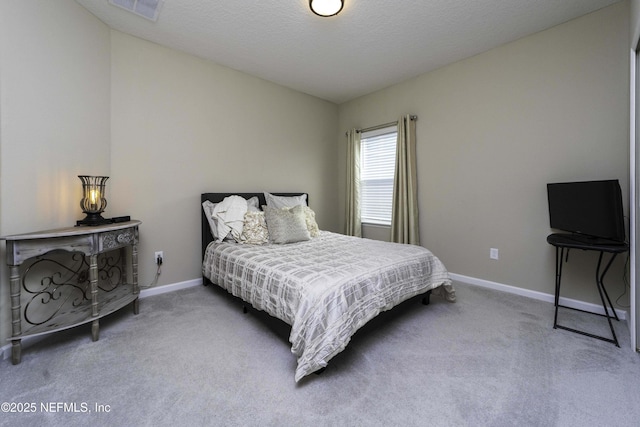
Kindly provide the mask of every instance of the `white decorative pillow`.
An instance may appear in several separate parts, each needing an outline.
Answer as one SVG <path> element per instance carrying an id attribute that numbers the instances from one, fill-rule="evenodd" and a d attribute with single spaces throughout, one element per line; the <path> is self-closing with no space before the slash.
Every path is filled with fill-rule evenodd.
<path id="1" fill-rule="evenodd" d="M 267 205 L 263 207 L 265 211 L 265 217 L 269 235 L 269 240 L 274 243 L 280 244 L 291 243 L 308 240 L 311 238 L 307 227 L 304 209 L 304 206 L 299 205 L 291 208 L 286 208 L 278 209 Z"/>
<path id="2" fill-rule="evenodd" d="M 219 226 L 217 212 L 213 213 L 219 203 L 214 203 L 210 201 L 205 201 L 201 204 L 210 227 L 211 232 L 215 240 L 222 241 L 220 240 L 234 239 L 231 233 L 227 232 L 227 234 L 224 238 L 218 239 L 219 232 L 218 231 Z M 259 205 L 259 200 L 257 196 L 255 196 L 245 201 L 247 204 L 247 212 L 261 212 Z M 238 200 L 239 200 L 239 196 L 229 196 Z M 236 212 L 236 217 L 239 215 Z M 226 201 L 229 198 L 225 198 Z M 239 212 L 242 212 L 241 208 Z"/>
<path id="3" fill-rule="evenodd" d="M 242 234 L 240 240 L 241 243 L 258 245 L 268 243 L 269 239 L 269 235 L 267 225 L 265 219 L 265 213 L 260 211 L 256 212 L 248 211 L 244 216 L 244 222 Z"/>
<path id="4" fill-rule="evenodd" d="M 311 238 L 317 237 L 320 233 L 318 225 L 315 219 L 315 213 L 309 206 L 304 206 L 305 220 Z"/>
<path id="5" fill-rule="evenodd" d="M 256 196 L 253 197 L 247 200 L 247 208 L 248 212 L 261 212 L 259 204 L 259 198 Z"/>
<path id="6" fill-rule="evenodd" d="M 213 210 L 212 217 L 215 221 L 216 225 L 217 241 L 223 241 L 229 234 L 233 240 L 239 242 L 243 227 L 244 215 L 247 211 L 247 200 L 237 195 L 232 195 L 225 198 L 219 203 L 216 204 Z"/>
<path id="7" fill-rule="evenodd" d="M 305 194 L 298 196 L 279 196 L 266 192 L 264 194 L 267 205 L 276 208 L 294 207 L 295 206 L 302 205 L 307 206 L 307 195 Z"/>

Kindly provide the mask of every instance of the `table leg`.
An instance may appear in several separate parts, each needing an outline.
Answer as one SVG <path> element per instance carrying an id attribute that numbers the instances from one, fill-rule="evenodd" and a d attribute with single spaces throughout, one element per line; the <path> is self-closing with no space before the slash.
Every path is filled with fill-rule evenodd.
<path id="1" fill-rule="evenodd" d="M 596 279 L 598 284 L 601 288 L 614 316 L 617 321 L 619 321 L 619 319 L 611 301 L 604 285 L 604 277 L 608 271 L 617 255 L 615 252 L 612 256 L 603 272 L 598 277 L 598 273 L 596 273 Z M 603 304 L 604 306 L 604 301 Z"/>
<path id="2" fill-rule="evenodd" d="M 600 269 L 604 253 L 600 251 L 600 254 L 596 271 L 596 279 L 597 287 L 599 294 L 608 323 L 613 337 L 612 341 L 616 346 L 620 347 L 619 343 L 612 324 L 611 319 L 607 305 L 605 301 L 605 295 L 608 302 L 609 302 L 609 306 L 616 320 L 619 320 L 616 312 L 615 311 L 604 286 L 603 280 L 605 275 L 616 257 L 617 254 L 613 254 L 610 259 L 602 274 L 600 274 Z"/>
<path id="3" fill-rule="evenodd" d="M 11 350 L 12 358 L 12 365 L 16 365 L 21 363 L 21 341 L 22 340 L 18 339 L 16 340 L 12 340 L 12 352 Z"/>
<path id="4" fill-rule="evenodd" d="M 556 247 L 556 266 L 555 289 L 555 294 L 554 303 L 555 307 L 554 324 L 554 329 L 557 328 L 557 323 L 559 304 L 560 289 L 561 283 L 562 269 L 564 253 L 564 248 Z"/>
<path id="5" fill-rule="evenodd" d="M 132 272 L 132 279 L 133 291 L 134 295 L 139 295 L 140 292 L 138 284 L 138 255 L 137 244 L 134 243 L 131 248 L 132 252 L 131 262 Z M 133 303 L 133 310 L 135 315 L 139 314 L 139 300 L 140 299 L 136 298 Z"/>
<path id="6" fill-rule="evenodd" d="M 93 341 L 99 341 L 99 322 L 98 315 L 99 317 L 98 296 L 98 275 L 97 254 L 89 255 L 89 271 L 90 289 L 91 299 L 92 317 L 95 317 L 92 323 L 91 332 Z"/>
<path id="7" fill-rule="evenodd" d="M 21 294 L 19 268 L 16 264 L 15 265 L 10 266 L 10 297 L 12 321 L 12 337 L 20 336 L 22 332 L 21 331 Z M 16 339 L 12 341 L 12 364 L 16 365 L 21 362 L 21 339 Z"/>
<path id="8" fill-rule="evenodd" d="M 94 342 L 99 340 L 99 321 L 100 320 L 97 319 L 93 320 L 91 329 L 92 339 Z"/>

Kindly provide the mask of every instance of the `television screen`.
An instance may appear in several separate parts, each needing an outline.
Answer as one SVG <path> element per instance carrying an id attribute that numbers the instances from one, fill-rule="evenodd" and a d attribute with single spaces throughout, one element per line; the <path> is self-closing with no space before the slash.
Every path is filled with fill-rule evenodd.
<path id="1" fill-rule="evenodd" d="M 593 181 L 558 183 L 547 184 L 550 222 L 550 228 L 593 237 L 621 242 L 626 241 L 621 190 L 618 180 L 603 180 L 601 181 Z"/>

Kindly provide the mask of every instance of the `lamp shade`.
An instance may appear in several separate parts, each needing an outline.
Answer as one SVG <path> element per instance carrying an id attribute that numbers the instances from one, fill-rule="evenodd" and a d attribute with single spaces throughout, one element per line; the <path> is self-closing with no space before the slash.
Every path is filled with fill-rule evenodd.
<path id="1" fill-rule="evenodd" d="M 107 201 L 105 197 L 105 192 L 106 182 L 109 177 L 101 176 L 95 176 L 79 175 L 78 177 L 82 182 L 83 196 L 80 202 L 80 206 L 83 212 L 87 216 L 82 220 L 77 222 L 78 225 L 98 225 L 109 222 L 100 215 L 105 209 L 107 205 Z"/>
<path id="2" fill-rule="evenodd" d="M 342 9 L 344 4 L 344 0 L 309 0 L 310 9 L 317 15 L 324 17 L 327 17 L 337 15 Z"/>

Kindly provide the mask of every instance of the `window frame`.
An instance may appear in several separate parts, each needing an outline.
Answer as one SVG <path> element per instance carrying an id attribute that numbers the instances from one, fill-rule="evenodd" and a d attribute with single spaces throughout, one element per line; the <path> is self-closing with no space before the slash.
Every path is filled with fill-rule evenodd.
<path id="1" fill-rule="evenodd" d="M 361 223 L 364 225 L 370 225 L 382 227 L 391 227 L 392 211 L 393 189 L 395 177 L 397 139 L 398 129 L 396 124 L 361 132 L 360 146 L 360 209 Z M 392 166 L 384 171 L 381 167 L 376 173 L 391 174 L 391 184 L 390 188 L 382 190 L 388 192 L 389 199 L 384 201 L 386 206 L 382 209 L 387 215 L 383 218 L 377 216 L 371 212 L 365 212 L 367 204 L 365 202 L 366 196 L 366 182 L 375 180 L 371 178 L 364 179 L 363 176 L 370 172 L 366 166 L 365 156 L 367 155 L 367 150 L 366 146 L 368 142 L 391 142 L 382 140 L 378 138 L 389 135 L 392 135 L 393 147 L 387 148 L 390 157 L 389 162 Z M 377 137 L 378 141 L 366 141 Z M 379 178 L 376 180 L 390 180 L 386 177 L 384 178 Z M 382 187 L 385 184 L 378 184 Z"/>

